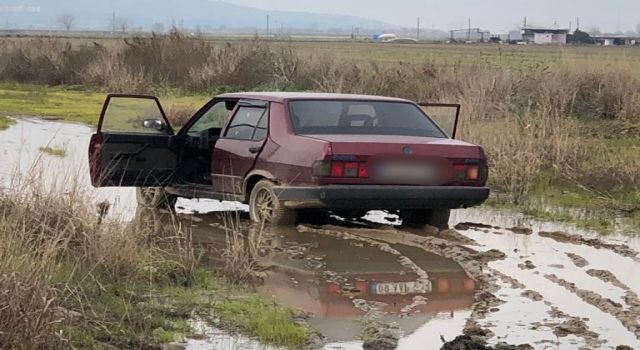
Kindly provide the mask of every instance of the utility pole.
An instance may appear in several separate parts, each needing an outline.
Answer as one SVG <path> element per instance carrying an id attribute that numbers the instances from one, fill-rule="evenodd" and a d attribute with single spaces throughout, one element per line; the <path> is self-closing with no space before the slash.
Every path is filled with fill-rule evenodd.
<path id="1" fill-rule="evenodd" d="M 576 30 L 580 30 L 580 19 L 581 18 L 577 17 L 576 26 Z"/>
<path id="2" fill-rule="evenodd" d="M 417 20 L 417 29 L 416 38 L 418 42 L 420 39 L 420 17 L 418 17 Z"/>
<path id="3" fill-rule="evenodd" d="M 469 16 L 468 22 L 468 26 L 467 41 L 470 41 L 471 39 L 471 19 Z"/>
<path id="4" fill-rule="evenodd" d="M 116 20 L 116 15 L 115 10 L 112 14 L 112 36 L 116 35 L 115 34 Z"/>
<path id="5" fill-rule="evenodd" d="M 266 16 L 266 35 L 267 39 L 269 37 L 270 27 L 269 28 L 270 24 L 270 19 L 268 13 Z"/>
<path id="6" fill-rule="evenodd" d="M 524 20 L 524 24 L 523 28 L 527 28 L 527 18 L 525 15 Z"/>

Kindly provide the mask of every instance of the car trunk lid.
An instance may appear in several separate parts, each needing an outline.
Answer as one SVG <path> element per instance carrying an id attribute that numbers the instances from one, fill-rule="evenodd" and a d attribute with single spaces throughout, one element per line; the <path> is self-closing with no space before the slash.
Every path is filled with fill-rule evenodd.
<path id="1" fill-rule="evenodd" d="M 484 153 L 480 147 L 466 142 L 445 138 L 384 135 L 309 135 L 309 137 L 329 142 L 331 150 L 328 161 L 339 162 L 356 162 L 366 165 L 368 177 L 341 177 L 329 176 L 321 181 L 325 183 L 382 184 L 431 185 L 462 184 L 454 179 L 454 167 L 458 164 L 473 163 L 477 164 L 484 163 Z"/>

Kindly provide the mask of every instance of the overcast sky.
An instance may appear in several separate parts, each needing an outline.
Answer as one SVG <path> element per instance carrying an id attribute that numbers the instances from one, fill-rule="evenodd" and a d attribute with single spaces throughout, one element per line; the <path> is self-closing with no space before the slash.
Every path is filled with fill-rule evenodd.
<path id="1" fill-rule="evenodd" d="M 571 20 L 574 29 L 576 24 L 576 17 L 580 17 L 581 28 L 588 29 L 595 27 L 608 32 L 635 30 L 640 21 L 640 0 L 472 0 L 396 0 L 390 1 L 360 0 L 225 0 L 233 3 L 271 10 L 300 11 L 355 15 L 384 21 L 390 23 L 410 27 L 415 26 L 417 16 L 421 17 L 422 27 L 447 30 L 457 28 L 466 28 L 469 16 L 473 26 L 494 31 L 507 30 L 518 27 L 527 15 L 529 23 L 539 25 L 552 26 L 556 21 L 560 27 L 568 27 Z"/>

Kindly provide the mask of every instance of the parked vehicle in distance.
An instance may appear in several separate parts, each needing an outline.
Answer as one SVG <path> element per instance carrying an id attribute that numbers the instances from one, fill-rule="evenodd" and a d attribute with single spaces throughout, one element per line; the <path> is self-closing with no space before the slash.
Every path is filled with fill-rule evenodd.
<path id="1" fill-rule="evenodd" d="M 172 128 L 157 98 L 149 96 L 111 94 L 106 98 L 96 133 L 92 136 L 89 148 L 91 181 L 94 186 L 137 186 L 139 204 L 149 207 L 173 205 L 177 196 L 240 201 L 249 205 L 251 220 L 276 224 L 294 223 L 298 214 L 331 211 L 343 217 L 360 217 L 370 210 L 386 210 L 399 214 L 404 224 L 421 225 L 428 224 L 442 228 L 447 226 L 450 210 L 478 205 L 488 198 L 489 189 L 485 186 L 488 174 L 486 158 L 482 147 L 453 139 L 461 106 L 454 104 L 419 104 L 403 99 L 373 96 L 339 94 L 273 92 L 225 93 L 214 98 L 202 108 L 176 133 Z M 423 111 L 421 106 L 450 108 L 455 114 L 448 133 Z"/>

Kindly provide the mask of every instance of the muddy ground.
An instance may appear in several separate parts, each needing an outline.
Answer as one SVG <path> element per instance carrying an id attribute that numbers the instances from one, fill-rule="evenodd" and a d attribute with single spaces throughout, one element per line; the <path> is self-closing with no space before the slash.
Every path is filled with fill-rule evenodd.
<path id="1" fill-rule="evenodd" d="M 309 325 L 318 330 L 322 338 L 311 346 L 327 349 L 439 349 L 446 342 L 459 338 L 446 348 L 457 349 L 464 345 L 484 343 L 491 348 L 584 349 L 627 347 L 640 349 L 640 239 L 619 234 L 604 236 L 567 225 L 537 221 L 516 213 L 479 208 L 455 211 L 450 222 L 452 229 L 439 232 L 433 229 L 401 228 L 398 219 L 383 212 L 371 212 L 358 221 L 345 221 L 338 217 L 329 217 L 319 224 L 302 223 L 294 227 L 272 228 L 264 231 L 255 257 L 262 268 L 256 288 L 263 296 L 301 311 Z M 76 175 L 86 180 L 86 150 L 90 129 L 84 126 L 35 120 L 22 120 L 8 130 L 0 132 L 0 161 L 15 167 L 3 166 L 0 176 L 6 183 L 17 173 L 29 173 L 35 160 L 52 173 L 51 182 Z M 215 265 L 227 243 L 222 210 L 232 210 L 231 215 L 240 219 L 239 232 L 249 236 L 249 224 L 241 204 L 180 199 L 177 206 L 181 218 L 193 231 L 194 241 L 205 250 L 208 261 Z M 94 202 L 110 201 L 109 219 L 129 220 L 142 217 L 150 224 L 162 225 L 167 213 L 136 210 L 132 188 L 90 190 L 94 195 Z M 202 332 L 205 336 L 182 345 L 192 349 L 208 348 L 220 343 L 222 333 L 208 329 Z M 48 145 L 68 150 L 66 157 L 58 158 L 39 153 L 36 149 Z M 223 348 L 260 349 L 260 344 L 247 340 L 246 345 Z"/>

